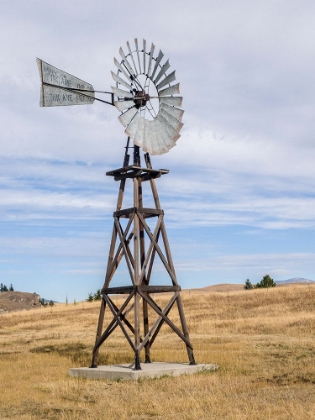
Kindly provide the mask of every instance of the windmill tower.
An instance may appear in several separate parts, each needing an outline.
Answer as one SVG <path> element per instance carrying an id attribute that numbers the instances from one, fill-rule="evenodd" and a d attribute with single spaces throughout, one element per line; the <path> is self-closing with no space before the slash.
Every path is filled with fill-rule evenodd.
<path id="1" fill-rule="evenodd" d="M 117 203 L 113 216 L 113 227 L 104 284 L 101 290 L 102 297 L 95 343 L 92 356 L 91 368 L 97 368 L 100 349 L 118 326 L 121 330 L 134 353 L 134 370 L 141 370 L 140 353 L 144 352 L 144 363 L 151 363 L 151 348 L 163 324 L 167 324 L 183 343 L 186 347 L 188 359 L 191 365 L 195 364 L 193 349 L 189 336 L 181 296 L 181 289 L 178 283 L 164 221 L 164 212 L 161 206 L 155 181 L 169 170 L 152 168 L 150 155 L 159 155 L 167 152 L 175 145 L 182 127 L 182 98 L 179 94 L 179 84 L 172 84 L 175 80 L 175 71 L 169 73 L 170 64 L 168 60 L 162 64 L 164 54 L 160 51 L 156 55 L 154 45 L 147 49 L 146 40 L 140 48 L 137 38 L 133 47 L 127 42 L 127 54 L 120 48 L 120 60 L 113 59 L 118 72 L 111 74 L 116 83 L 111 92 L 95 91 L 93 86 L 38 59 L 38 63 L 42 84 L 40 105 L 45 106 L 92 104 L 95 99 L 114 106 L 120 111 L 119 120 L 125 128 L 125 132 L 128 137 L 123 167 L 107 172 L 119 185 Z M 127 268 L 127 285 L 110 286 L 118 267 L 124 263 Z M 152 284 L 152 276 L 158 260 L 161 264 L 168 278 L 167 284 Z M 143 193 L 143 187 L 148 187 L 153 206 L 147 208 Z M 132 206 L 124 207 L 124 200 L 127 189 L 131 189 L 133 200 Z M 170 317 L 170 312 L 173 307 L 177 307 L 180 323 L 178 327 Z M 161 295 L 168 296 L 168 301 L 164 308 L 160 307 L 155 298 Z M 114 303 L 113 295 L 124 295 L 120 308 Z M 110 95 L 110 100 L 103 100 L 95 97 L 96 92 Z M 111 313 L 111 322 L 105 323 L 105 312 Z M 140 157 L 140 148 L 144 153 L 142 163 Z M 129 150 L 134 150 L 131 163 Z M 134 144 L 130 147 L 130 138 Z"/>
<path id="2" fill-rule="evenodd" d="M 169 171 L 163 169 L 157 170 L 152 169 L 149 153 L 144 154 L 145 167 L 140 166 L 138 146 L 134 148 L 134 164 L 106 173 L 120 183 L 116 209 L 113 215 L 114 220 L 112 236 L 104 285 L 101 292 L 102 300 L 91 367 L 97 367 L 97 359 L 100 347 L 115 329 L 118 325 L 122 330 L 135 355 L 135 370 L 140 369 L 140 351 L 145 351 L 145 363 L 151 363 L 150 350 L 160 329 L 164 323 L 168 324 L 174 332 L 186 345 L 189 362 L 195 364 L 192 345 L 190 341 L 180 294 L 181 289 L 177 280 L 164 221 L 164 213 L 160 203 L 155 180 Z M 116 269 L 124 258 L 128 268 L 130 286 L 110 287 L 111 281 L 115 274 Z M 155 259 L 160 259 L 170 279 L 170 284 L 150 285 Z M 129 208 L 123 208 L 123 199 L 127 180 L 132 180 L 133 192 L 133 206 Z M 149 183 L 155 206 L 151 208 L 146 207 L 143 201 L 142 190 L 144 183 Z M 167 315 L 176 303 L 179 313 L 181 325 L 181 331 Z M 167 304 L 162 310 L 156 302 L 154 297 L 167 292 L 171 295 Z M 115 305 L 110 295 L 125 294 L 125 300 L 120 309 Z M 103 330 L 103 323 L 106 307 L 112 313 L 113 319 Z M 155 312 L 156 318 L 153 323 L 149 323 L 149 307 Z M 147 222 L 148 219 L 155 219 L 154 228 L 150 227 Z M 133 323 L 126 316 L 133 312 Z M 122 227 L 122 219 L 127 219 L 127 225 Z M 143 338 L 140 334 L 141 323 L 143 327 Z"/>

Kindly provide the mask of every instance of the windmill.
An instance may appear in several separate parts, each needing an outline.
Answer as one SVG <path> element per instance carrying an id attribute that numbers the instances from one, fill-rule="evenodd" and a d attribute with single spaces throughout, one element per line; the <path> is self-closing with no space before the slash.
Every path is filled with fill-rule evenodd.
<path id="1" fill-rule="evenodd" d="M 152 169 L 150 155 L 162 155 L 175 146 L 180 134 L 183 112 L 179 84 L 175 84 L 175 71 L 169 72 L 170 67 L 169 60 L 164 61 L 164 55 L 160 49 L 157 54 L 153 43 L 149 48 L 144 39 L 141 47 L 135 38 L 133 46 L 127 41 L 127 50 L 119 49 L 120 60 L 114 59 L 116 71 L 111 73 L 115 84 L 111 91 L 96 91 L 91 84 L 56 68 L 37 58 L 41 82 L 40 105 L 44 107 L 93 104 L 95 100 L 114 106 L 121 112 L 118 118 L 128 138 L 122 167 L 105 173 L 119 183 L 117 204 L 113 216 L 114 221 L 104 285 L 101 290 L 102 297 L 91 368 L 97 368 L 100 348 L 106 341 L 117 327 L 121 329 L 134 354 L 134 370 L 141 370 L 140 354 L 143 350 L 145 363 L 151 363 L 151 348 L 163 324 L 167 324 L 185 345 L 190 365 L 196 365 L 185 317 L 181 295 L 181 288 L 178 283 L 164 221 L 164 212 L 161 206 L 155 180 L 169 172 L 165 169 Z M 118 268 L 124 261 L 129 275 L 128 285 L 111 287 L 111 282 Z M 152 275 L 158 259 L 167 275 L 168 284 L 152 284 Z M 124 199 L 127 183 L 131 184 L 131 190 L 133 194 L 133 206 L 124 208 Z M 154 205 L 146 208 L 142 188 L 148 186 Z M 169 317 L 172 307 L 177 307 L 180 323 L 179 327 Z M 168 301 L 164 308 L 160 307 L 155 298 L 162 294 L 168 297 Z M 123 304 L 119 307 L 114 303 L 113 295 L 121 295 L 125 296 Z M 105 311 L 109 311 L 113 320 L 104 326 Z M 106 100 L 95 97 L 96 92 L 107 95 Z M 133 161 L 130 162 L 130 152 L 133 148 Z M 142 166 L 140 149 L 142 149 L 144 163 Z M 130 146 L 130 139 L 134 145 Z"/>

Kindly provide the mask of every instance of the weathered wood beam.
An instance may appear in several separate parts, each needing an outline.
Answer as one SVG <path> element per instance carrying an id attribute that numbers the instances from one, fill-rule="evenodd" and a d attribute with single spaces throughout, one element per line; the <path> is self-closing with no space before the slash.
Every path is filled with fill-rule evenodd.
<path id="1" fill-rule="evenodd" d="M 157 209 L 161 209 L 161 207 L 157 190 L 156 186 L 155 181 L 154 179 L 151 179 L 150 182 L 151 189 L 155 204 L 156 208 Z M 148 169 L 148 170 L 152 170 L 151 159 L 150 161 L 150 156 L 147 152 L 144 156 L 145 158 L 146 165 Z"/>
<path id="2" fill-rule="evenodd" d="M 154 247 L 154 245 L 158 236 L 161 222 L 162 222 L 162 215 L 160 215 L 157 222 L 152 238 L 150 241 L 150 244 L 147 251 L 140 275 L 140 277 L 139 282 L 142 283 L 144 279 L 148 262 L 149 262 L 150 256 Z M 141 224 L 143 227 L 142 221 L 141 219 Z"/>
<path id="3" fill-rule="evenodd" d="M 156 252 L 155 246 L 152 251 L 150 261 L 149 266 L 147 270 L 147 284 L 151 283 L 150 282 L 153 266 L 155 258 Z M 159 239 L 160 233 L 160 229 L 156 238 L 156 239 L 157 244 Z"/>
<path id="4" fill-rule="evenodd" d="M 121 286 L 115 287 L 103 288 L 101 291 L 102 295 L 121 294 L 126 294 L 139 292 L 141 291 L 145 293 L 161 293 L 174 292 L 181 291 L 181 287 L 178 285 L 174 286 L 164 285 L 148 285 L 140 284 L 142 285 Z"/>
<path id="5" fill-rule="evenodd" d="M 167 317 L 165 316 L 161 310 L 159 310 L 159 309 L 155 303 L 147 298 L 146 294 L 139 291 L 139 293 L 142 297 L 143 299 L 147 300 L 148 303 L 164 320 L 173 330 L 186 344 L 186 345 L 192 349 L 193 349 L 189 339 L 187 339 L 174 323 Z"/>
<path id="6" fill-rule="evenodd" d="M 141 179 L 143 182 L 150 181 L 154 179 L 160 178 L 162 174 L 160 173 L 156 174 L 145 174 L 141 175 Z"/>
<path id="7" fill-rule="evenodd" d="M 126 317 L 127 313 L 132 309 L 133 305 L 132 306 L 132 307 L 128 309 L 125 313 L 121 313 L 120 318 L 123 321 L 133 334 L 134 334 L 135 331 L 133 326 L 131 324 Z M 120 310 L 119 309 L 112 300 L 108 297 L 110 299 L 113 306 L 117 314 Z"/>
<path id="8" fill-rule="evenodd" d="M 108 284 L 109 284 L 115 273 L 124 255 L 124 252 L 122 248 L 122 245 L 120 244 L 117 250 L 116 257 L 115 255 L 114 261 L 112 264 L 112 270 L 110 274 L 108 276 Z M 129 236 L 125 243 L 126 243 L 127 248 L 133 236 L 133 232 L 132 231 L 129 235 Z"/>
<path id="9" fill-rule="evenodd" d="M 189 334 L 188 329 L 186 322 L 181 296 L 179 295 L 177 300 L 177 304 L 181 322 L 183 332 L 186 339 L 190 342 Z M 192 365 L 196 364 L 194 357 L 192 345 L 187 345 L 186 347 L 189 360 L 190 360 L 190 364 Z"/>
<path id="10" fill-rule="evenodd" d="M 106 303 L 105 299 L 102 298 L 102 301 L 99 316 L 97 329 L 95 343 L 94 349 L 92 354 L 92 358 L 91 367 L 96 369 L 97 365 L 97 361 L 99 353 L 99 346 L 96 347 L 96 344 L 100 338 L 102 334 L 103 325 L 104 317 L 105 313 Z"/>
<path id="11" fill-rule="evenodd" d="M 147 173 L 164 175 L 169 173 L 169 170 L 163 169 L 158 169 L 158 170 L 146 167 L 147 168 L 143 168 L 139 166 L 135 165 L 129 165 L 118 169 L 106 172 L 106 176 L 112 176 L 127 175 L 125 176 L 131 175 L 131 178 L 134 172 L 140 172 L 140 174 L 144 173 L 145 174 Z"/>
<path id="12" fill-rule="evenodd" d="M 141 351 L 143 347 L 149 344 L 149 348 L 152 345 L 155 338 L 155 336 L 154 335 L 154 339 L 149 340 L 152 335 L 156 333 L 156 331 L 158 327 L 160 331 L 161 325 L 162 325 L 164 321 L 161 315 L 158 318 L 153 325 L 150 330 L 144 337 L 142 343 L 139 348 L 139 351 Z M 166 316 L 167 316 L 173 305 L 179 292 L 176 292 L 170 301 L 162 311 L 165 317 Z M 149 303 L 144 300 L 143 301 L 147 303 Z"/>
<path id="13" fill-rule="evenodd" d="M 104 295 L 105 298 L 108 305 L 116 321 L 119 325 L 122 331 L 130 345 L 134 352 L 136 352 L 136 348 L 130 337 L 125 329 L 123 324 L 119 316 L 116 312 L 109 297 L 106 295 Z"/>
<path id="14" fill-rule="evenodd" d="M 168 263 L 159 246 L 155 241 L 153 241 L 153 236 L 150 230 L 142 217 L 141 213 L 140 215 L 139 213 L 139 218 L 143 224 L 147 234 L 152 242 L 153 242 L 155 248 L 160 257 L 174 284 L 177 284 L 177 280 L 175 274 L 172 270 Z"/>
<path id="15" fill-rule="evenodd" d="M 124 254 L 125 253 L 121 250 L 123 249 L 121 241 L 116 252 L 115 256 L 111 258 L 108 262 L 105 284 L 108 285 L 110 282 L 122 258 Z M 125 244 L 127 248 L 128 248 L 130 241 L 132 237 L 133 233 L 130 233 L 130 234 L 127 240 L 126 239 L 129 230 L 133 219 L 131 218 L 128 223 L 123 236 L 125 239 Z M 116 242 L 117 230 L 114 224 L 115 234 L 115 241 L 112 240 L 110 252 L 110 255 L 113 255 Z M 113 250 L 112 247 L 112 243 L 113 245 Z"/>
<path id="16" fill-rule="evenodd" d="M 134 170 L 127 173 L 114 175 L 114 179 L 115 181 L 119 181 L 128 179 L 140 177 L 142 173 L 142 171 L 140 170 Z"/>
<path id="17" fill-rule="evenodd" d="M 113 214 L 114 217 L 123 218 L 129 218 L 131 214 L 132 215 L 137 214 L 142 214 L 144 218 L 148 218 L 158 216 L 162 214 L 164 214 L 163 210 L 150 208 L 144 208 L 130 207 L 132 208 L 122 209 L 124 210 L 115 211 Z"/>
<path id="18" fill-rule="evenodd" d="M 178 284 L 176 276 L 175 269 L 172 257 L 169 243 L 165 228 L 164 219 L 163 222 L 161 224 L 161 231 L 164 244 L 165 248 L 166 257 L 169 265 L 174 275 L 172 278 L 173 282 L 173 284 L 177 285 Z"/>
<path id="19" fill-rule="evenodd" d="M 124 236 L 119 222 L 117 217 L 114 217 L 115 226 L 116 226 L 118 234 L 120 238 L 121 243 L 124 251 L 125 259 L 126 260 L 130 276 L 131 279 L 133 284 L 135 284 L 134 279 L 134 273 L 132 265 L 129 258 L 128 257 L 129 253 L 128 255 L 127 247 L 125 243 Z"/>
<path id="20" fill-rule="evenodd" d="M 103 343 L 115 329 L 118 325 L 118 324 L 114 318 L 107 327 L 100 338 L 96 341 L 93 352 L 95 352 Z M 127 298 L 126 300 L 117 313 L 118 316 L 120 316 L 128 305 L 133 295 L 133 293 L 131 293 Z M 124 315 L 125 317 L 129 310 L 127 310 Z M 104 296 L 105 301 L 106 303 L 106 300 Z"/>

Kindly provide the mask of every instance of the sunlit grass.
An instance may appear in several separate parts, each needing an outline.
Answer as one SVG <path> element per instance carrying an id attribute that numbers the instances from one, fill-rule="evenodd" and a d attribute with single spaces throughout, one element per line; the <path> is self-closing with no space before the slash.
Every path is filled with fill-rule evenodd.
<path id="1" fill-rule="evenodd" d="M 89 366 L 98 318 L 99 302 L 70 304 L 0 315 L 0 419 L 147 419 L 311 419 L 315 418 L 315 285 L 279 287 L 272 289 L 215 293 L 192 291 L 182 293 L 185 311 L 197 362 L 219 364 L 218 371 L 174 378 L 166 377 L 159 379 L 132 382 L 114 381 L 93 381 L 68 377 L 68 367 Z M 181 341 L 168 327 L 164 325 L 152 349 L 152 361 L 188 362 L 185 347 Z M 100 364 L 120 363 L 133 361 L 133 354 L 118 327 L 108 341 L 101 347 Z M 170 317 L 178 324 L 178 314 L 173 310 Z M 161 306 L 168 301 L 165 295 L 158 300 Z"/>

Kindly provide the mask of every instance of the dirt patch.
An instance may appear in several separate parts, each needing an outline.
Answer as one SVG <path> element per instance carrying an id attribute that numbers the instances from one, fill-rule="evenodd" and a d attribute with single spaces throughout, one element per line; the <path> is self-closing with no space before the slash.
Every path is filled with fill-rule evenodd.
<path id="1" fill-rule="evenodd" d="M 40 300 L 40 296 L 36 293 L 32 293 L 13 291 L 6 292 L 0 292 L 0 314 L 10 312 L 35 308 L 41 306 Z"/>

